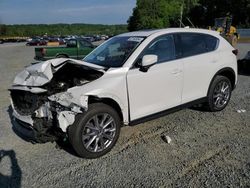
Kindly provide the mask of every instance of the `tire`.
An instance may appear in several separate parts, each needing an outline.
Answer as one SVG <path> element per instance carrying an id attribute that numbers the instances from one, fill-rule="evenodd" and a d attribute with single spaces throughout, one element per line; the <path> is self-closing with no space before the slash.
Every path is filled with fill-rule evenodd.
<path id="1" fill-rule="evenodd" d="M 107 153 L 113 148 L 116 143 L 120 133 L 121 121 L 119 116 L 117 112 L 111 107 L 105 104 L 101 103 L 93 103 L 95 104 L 90 104 L 87 112 L 78 115 L 73 125 L 69 126 L 68 132 L 69 140 L 74 149 L 79 156 L 85 158 L 92 159 L 100 157 Z"/>
<path id="2" fill-rule="evenodd" d="M 223 110 L 227 105 L 230 100 L 232 91 L 232 86 L 230 81 L 227 77 L 218 75 L 220 76 L 216 76 L 211 85 L 208 94 L 208 98 L 207 109 L 210 111 L 214 112 Z"/>

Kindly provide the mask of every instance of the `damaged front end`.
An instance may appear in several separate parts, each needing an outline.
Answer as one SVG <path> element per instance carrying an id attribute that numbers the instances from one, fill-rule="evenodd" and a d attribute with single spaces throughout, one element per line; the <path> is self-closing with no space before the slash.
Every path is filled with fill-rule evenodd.
<path id="1" fill-rule="evenodd" d="M 32 131 L 34 138 L 31 140 L 42 143 L 50 141 L 54 141 L 61 137 L 65 137 L 68 126 L 74 123 L 76 115 L 87 110 L 88 97 L 83 95 L 80 99 L 75 99 L 68 90 L 68 89 L 81 86 L 99 78 L 104 74 L 102 67 L 96 66 L 88 66 L 88 64 L 81 61 L 60 58 L 60 59 L 50 60 L 28 67 L 16 76 L 12 88 L 10 88 L 11 104 L 13 112 L 14 121 L 23 128 L 28 129 Z"/>

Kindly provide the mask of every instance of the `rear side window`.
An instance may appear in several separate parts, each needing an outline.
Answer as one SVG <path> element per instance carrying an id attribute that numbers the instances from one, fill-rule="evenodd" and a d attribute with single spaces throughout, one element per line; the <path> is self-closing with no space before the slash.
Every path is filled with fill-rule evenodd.
<path id="1" fill-rule="evenodd" d="M 216 49 L 218 41 L 218 39 L 212 36 L 204 34 L 190 33 L 181 33 L 183 34 L 178 34 L 179 38 L 178 43 L 179 43 L 178 45 L 182 53 L 181 54 L 182 57 L 187 57 L 204 53 L 212 51 Z"/>

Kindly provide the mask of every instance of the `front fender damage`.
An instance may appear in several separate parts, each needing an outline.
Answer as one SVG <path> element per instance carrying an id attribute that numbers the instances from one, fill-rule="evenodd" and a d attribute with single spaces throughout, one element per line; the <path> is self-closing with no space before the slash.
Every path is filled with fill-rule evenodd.
<path id="1" fill-rule="evenodd" d="M 31 129 L 35 136 L 34 140 L 40 142 L 54 141 L 60 137 L 65 137 L 67 132 L 67 128 L 74 123 L 76 115 L 85 112 L 88 108 L 88 94 L 83 88 L 83 86 L 102 77 L 105 72 L 104 67 L 77 60 L 65 58 L 60 58 L 38 63 L 27 67 L 15 77 L 12 87 L 9 89 L 12 103 L 13 115 L 15 121 L 23 128 Z M 82 90 L 75 91 L 80 88 Z"/>

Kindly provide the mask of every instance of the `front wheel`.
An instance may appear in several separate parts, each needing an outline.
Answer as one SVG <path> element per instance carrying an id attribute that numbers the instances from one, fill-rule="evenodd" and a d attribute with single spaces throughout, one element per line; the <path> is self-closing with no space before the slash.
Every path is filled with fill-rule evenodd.
<path id="1" fill-rule="evenodd" d="M 74 124 L 70 126 L 68 132 L 69 140 L 77 154 L 82 157 L 87 158 L 94 159 L 92 158 L 97 158 L 109 152 L 114 146 L 119 136 L 121 124 L 120 118 L 117 112 L 111 107 L 105 104 L 99 103 L 90 104 L 87 112 L 83 114 L 78 115 Z"/>
<path id="2" fill-rule="evenodd" d="M 231 97 L 232 87 L 230 80 L 227 77 L 223 76 L 216 76 L 211 85 L 208 94 L 208 109 L 213 112 L 223 110 L 227 105 Z"/>

